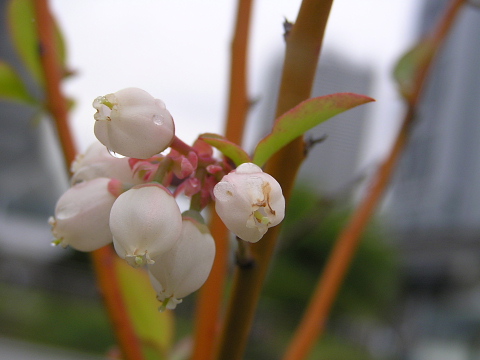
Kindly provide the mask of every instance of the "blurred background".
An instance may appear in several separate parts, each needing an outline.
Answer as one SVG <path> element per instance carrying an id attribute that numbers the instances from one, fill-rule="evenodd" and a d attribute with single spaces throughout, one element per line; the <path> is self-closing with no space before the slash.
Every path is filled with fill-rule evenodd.
<path id="1" fill-rule="evenodd" d="M 387 194 L 365 236 L 333 312 L 326 335 L 319 343 L 311 359 L 463 360 L 480 358 L 480 201 L 479 123 L 480 45 L 477 40 L 480 29 L 480 8 L 468 4 L 462 11 L 435 64 L 410 141 Z M 307 139 L 326 138 L 313 148 L 303 166 L 297 188 L 290 204 L 278 252 L 266 285 L 246 359 L 277 359 L 296 325 L 337 234 L 354 207 L 370 177 L 389 148 L 404 110 L 390 74 L 396 61 L 411 44 L 434 25 L 448 2 L 443 0 L 365 0 L 337 0 L 332 9 L 313 96 L 339 92 L 355 92 L 373 97 L 378 101 L 349 111 L 307 133 Z M 0 101 L 0 358 L 31 359 L 96 359 L 112 349 L 114 340 L 96 289 L 87 254 L 49 246 L 52 238 L 47 220 L 68 183 L 53 130 L 46 118 L 39 118 L 31 108 Z M 76 73 L 64 83 L 64 92 L 76 102 L 70 117 L 80 152 L 93 141 L 93 98 L 127 87 L 137 86 L 164 100 L 176 121 L 177 135 L 189 143 L 201 132 L 222 132 L 228 88 L 229 45 L 233 29 L 236 6 L 235 1 L 93 1 L 71 2 L 56 0 L 50 3 L 67 42 L 69 68 Z M 267 133 L 272 120 L 283 57 L 283 20 L 294 21 L 301 1 L 259 0 L 254 7 L 250 51 L 249 92 L 256 105 L 251 110 L 245 143 L 250 150 L 259 138 Z M 44 96 L 28 75 L 10 42 L 5 15 L 6 0 L 0 0 L 0 58 L 12 64 L 21 74 L 36 97 Z M 192 295 L 176 310 L 178 339 L 190 332 L 194 299 Z"/>

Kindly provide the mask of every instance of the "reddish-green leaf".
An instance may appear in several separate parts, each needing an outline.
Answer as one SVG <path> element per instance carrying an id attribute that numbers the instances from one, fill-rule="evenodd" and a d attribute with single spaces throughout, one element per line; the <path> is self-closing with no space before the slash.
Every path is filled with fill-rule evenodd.
<path id="1" fill-rule="evenodd" d="M 400 93 L 409 101 L 414 97 L 415 85 L 418 77 L 431 60 L 435 53 L 435 46 L 432 40 L 428 39 L 425 39 L 421 41 L 404 55 L 398 62 L 394 70 L 394 77 L 398 84 Z"/>
<path id="2" fill-rule="evenodd" d="M 1 99 L 33 105 L 36 103 L 36 100 L 30 95 L 25 86 L 21 78 L 12 67 L 8 64 L 0 60 L 0 99 Z"/>
<path id="3" fill-rule="evenodd" d="M 275 122 L 271 133 L 261 140 L 256 147 L 253 158 L 253 162 L 261 167 L 265 164 L 270 157 L 283 147 L 307 131 L 338 114 L 354 107 L 373 101 L 375 100 L 367 96 L 350 93 L 338 93 L 330 95 L 309 99 L 301 103 L 278 118 Z"/>
<path id="4" fill-rule="evenodd" d="M 174 319 L 172 311 L 159 312 L 158 309 L 160 304 L 156 298 L 156 294 L 150 283 L 147 273 L 142 269 L 135 269 L 119 258 L 115 259 L 117 272 L 120 280 L 122 294 L 132 320 L 135 331 L 141 342 L 143 352 L 146 359 L 166 359 L 169 352 L 172 347 L 174 339 Z"/>
<path id="5" fill-rule="evenodd" d="M 232 160 L 237 167 L 242 163 L 251 162 L 249 155 L 239 146 L 220 135 L 211 133 L 204 133 L 199 136 L 199 140 L 200 139 L 214 147 L 218 149 L 224 155 Z"/>

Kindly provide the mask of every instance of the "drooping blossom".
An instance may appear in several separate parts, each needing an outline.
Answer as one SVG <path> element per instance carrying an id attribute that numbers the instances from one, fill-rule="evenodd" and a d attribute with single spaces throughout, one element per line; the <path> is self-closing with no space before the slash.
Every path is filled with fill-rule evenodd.
<path id="1" fill-rule="evenodd" d="M 215 253 L 215 243 L 207 227 L 202 223 L 191 217 L 184 217 L 182 223 L 182 230 L 179 238 L 170 250 L 154 258 L 155 263 L 148 266 L 151 282 L 157 293 L 157 297 L 162 303 L 161 310 L 166 309 L 174 309 L 182 300 L 186 296 L 199 289 L 207 279 L 213 264 Z"/>
<path id="2" fill-rule="evenodd" d="M 245 163 L 223 177 L 221 181 L 215 186 L 213 191 L 215 199 L 215 209 L 227 228 L 240 238 L 249 242 L 256 242 L 262 238 L 269 228 L 278 224 L 283 220 L 285 212 L 285 202 L 280 185 L 273 177 L 268 174 L 263 172 L 261 168 L 252 163 Z"/>
<path id="3" fill-rule="evenodd" d="M 94 116 L 96 121 L 94 129 L 97 139 L 109 149 L 114 152 L 124 156 L 142 159 L 147 159 L 165 150 L 172 143 L 175 133 L 174 121 L 162 100 L 153 98 L 147 91 L 136 88 L 126 88 L 115 93 L 98 97 L 93 101 L 93 106 L 97 111 Z"/>
<path id="4" fill-rule="evenodd" d="M 116 252 L 122 258 L 126 259 L 131 266 L 139 266 L 154 262 L 153 258 L 162 254 L 171 249 L 180 235 L 182 227 L 182 219 L 180 210 L 170 191 L 158 183 L 148 183 L 134 186 L 129 190 L 121 194 L 113 204 L 110 215 L 110 228 L 113 235 L 113 241 Z"/>
<path id="5" fill-rule="evenodd" d="M 65 247 L 70 246 L 75 249 L 82 251 L 93 251 L 112 242 L 112 236 L 109 226 L 109 220 L 110 210 L 115 200 L 115 196 L 108 191 L 108 186 L 111 179 L 105 178 L 97 178 L 87 181 L 81 182 L 68 189 L 58 200 L 55 209 L 55 215 L 49 219 L 55 239 L 53 243 Z"/>
<path id="6" fill-rule="evenodd" d="M 81 181 L 90 180 L 94 178 L 103 177 L 113 178 L 119 180 L 124 183 L 131 184 L 137 184 L 142 182 L 142 179 L 138 176 L 136 176 L 130 167 L 128 158 L 117 158 L 111 155 L 105 146 L 98 141 L 94 141 L 87 149 L 84 153 L 77 156 L 71 167 L 72 175 L 71 183 L 75 184 Z"/>

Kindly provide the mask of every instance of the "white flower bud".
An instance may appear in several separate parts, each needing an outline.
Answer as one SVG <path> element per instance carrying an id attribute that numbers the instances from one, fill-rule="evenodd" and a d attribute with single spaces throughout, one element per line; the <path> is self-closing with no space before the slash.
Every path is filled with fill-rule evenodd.
<path id="1" fill-rule="evenodd" d="M 108 149 L 98 141 L 96 141 L 87 148 L 86 152 L 77 156 L 71 167 L 73 174 L 71 181 L 72 184 L 100 177 L 105 177 L 117 179 L 123 183 L 132 184 L 137 184 L 141 183 L 141 179 L 133 174 L 128 162 L 128 158 L 116 158 L 109 154 Z"/>
<path id="2" fill-rule="evenodd" d="M 171 249 L 175 242 L 179 238 L 182 226 L 182 219 L 180 210 L 171 192 L 158 183 L 149 183 L 135 186 L 120 195 L 113 205 L 110 215 L 110 228 L 114 238 L 113 242 L 117 254 L 122 258 L 126 259 L 131 266 L 139 266 L 153 262 L 152 258 L 162 254 Z"/>
<path id="3" fill-rule="evenodd" d="M 224 176 L 222 180 L 214 187 L 215 207 L 218 214 L 228 229 L 241 239 L 250 242 L 256 242 L 261 239 L 268 229 L 280 223 L 284 219 L 285 206 L 285 202 L 280 185 L 272 176 L 263 172 L 260 167 L 252 163 L 244 163 L 235 170 Z"/>
<path id="4" fill-rule="evenodd" d="M 169 309 L 173 309 L 182 301 L 181 299 L 199 289 L 207 279 L 213 264 L 215 253 L 215 243 L 207 227 L 195 220 L 187 217 L 183 219 L 182 229 L 180 237 L 171 250 L 159 256 L 155 257 L 155 263 L 148 266 L 151 282 L 157 293 L 157 298 L 163 303 L 159 310 Z"/>
<path id="5" fill-rule="evenodd" d="M 112 235 L 109 226 L 109 218 L 110 210 L 116 198 L 108 191 L 109 178 L 97 178 L 92 180 L 79 183 L 67 190 L 59 199 L 56 205 L 55 212 L 55 216 L 50 218 L 49 222 L 52 226 L 52 232 L 56 240 L 52 244 L 65 246 L 68 245 L 80 251 L 92 251 L 109 244 L 112 240 Z"/>
<path id="6" fill-rule="evenodd" d="M 154 98 L 143 90 L 136 88 L 127 88 L 114 93 L 96 98 L 92 105 L 98 111 L 94 116 L 96 121 L 94 129 L 97 139 L 109 149 L 114 152 L 129 157 L 144 159 L 149 158 L 167 148 L 173 140 L 175 131 L 173 119 L 162 101 Z"/>

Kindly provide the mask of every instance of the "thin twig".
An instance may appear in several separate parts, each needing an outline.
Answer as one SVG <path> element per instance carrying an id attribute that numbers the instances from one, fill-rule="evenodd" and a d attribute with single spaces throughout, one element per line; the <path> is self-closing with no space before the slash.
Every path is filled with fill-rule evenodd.
<path id="1" fill-rule="evenodd" d="M 55 43 L 55 38 L 53 20 L 49 9 L 47 0 L 34 1 L 36 16 L 37 31 L 40 44 L 39 49 L 40 58 L 45 80 L 45 98 L 46 108 L 53 117 L 64 156 L 65 166 L 68 171 L 76 155 L 76 146 L 68 122 L 68 109 L 66 100 L 61 91 L 60 86 L 63 70 Z"/>
<path id="2" fill-rule="evenodd" d="M 415 120 L 416 106 L 429 69 L 433 59 L 433 55 L 430 60 L 421 70 L 415 80 L 415 88 L 413 100 L 408 102 L 408 108 L 399 132 L 388 157 L 378 170 L 370 189 L 346 226 L 339 236 L 335 246 L 319 281 L 310 303 L 294 336 L 284 356 L 283 360 L 301 360 L 307 357 L 319 336 L 323 333 L 330 310 L 343 281 L 359 242 L 360 237 L 374 212 L 381 198 L 395 168 L 399 158 L 407 142 L 411 128 Z M 436 51 L 448 32 L 458 11 L 465 0 L 453 0 L 449 9 L 433 36 Z"/>
<path id="3" fill-rule="evenodd" d="M 76 152 L 72 134 L 69 127 L 67 102 L 61 91 L 60 83 L 63 70 L 60 63 L 54 40 L 55 36 L 52 16 L 49 9 L 47 0 L 34 1 L 35 7 L 37 27 L 41 51 L 40 58 L 45 77 L 46 106 L 54 120 L 64 157 L 67 170 L 75 157 Z M 113 250 L 108 246 L 92 252 L 92 260 L 98 283 L 101 292 L 121 350 L 126 360 L 142 360 L 143 356 L 138 339 L 135 333 L 122 298 L 114 263 Z"/>

